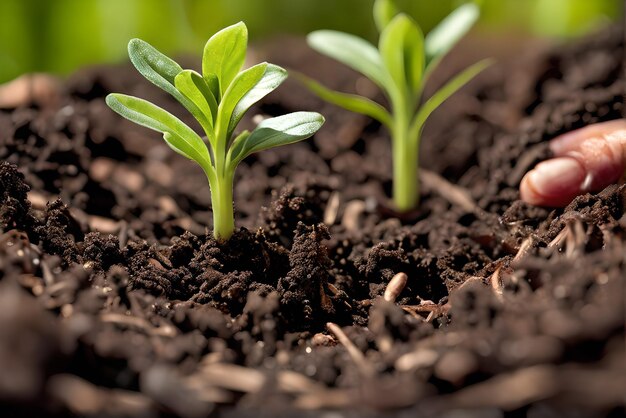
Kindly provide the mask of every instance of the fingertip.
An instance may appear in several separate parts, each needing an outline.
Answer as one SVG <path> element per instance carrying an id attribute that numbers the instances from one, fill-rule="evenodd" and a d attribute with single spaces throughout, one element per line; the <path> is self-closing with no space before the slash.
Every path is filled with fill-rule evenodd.
<path id="1" fill-rule="evenodd" d="M 584 167 L 575 159 L 567 157 L 561 157 L 545 161 L 540 163 L 532 170 L 527 173 L 522 180 L 520 186 L 520 196 L 522 200 L 530 204 L 538 206 L 557 207 L 563 207 L 570 203 L 572 199 L 581 193 L 581 186 L 585 183 L 586 173 Z"/>

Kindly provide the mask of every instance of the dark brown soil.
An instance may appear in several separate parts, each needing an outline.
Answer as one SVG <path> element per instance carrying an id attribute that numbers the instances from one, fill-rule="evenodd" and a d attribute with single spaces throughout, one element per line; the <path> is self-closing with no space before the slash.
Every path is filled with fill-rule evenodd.
<path id="1" fill-rule="evenodd" d="M 562 211 L 530 207 L 518 200 L 517 186 L 524 172 L 548 154 L 545 142 L 556 135 L 595 122 L 625 117 L 624 28 L 615 27 L 572 45 L 534 51 L 496 65 L 438 111 L 429 124 L 422 146 L 422 204 L 417 212 L 397 220 L 388 209 L 391 167 L 388 135 L 369 119 L 323 104 L 291 81 L 250 113 L 273 115 L 300 109 L 319 110 L 329 122 L 313 140 L 252 156 L 239 169 L 234 196 L 239 230 L 227 244 L 218 244 L 206 231 L 211 219 L 208 186 L 198 167 L 169 151 L 158 135 L 120 119 L 105 107 L 103 95 L 114 90 L 151 99 L 181 116 L 180 107 L 126 66 L 90 69 L 71 76 L 51 102 L 0 111 L 0 359 L 0 408 L 3 416 L 122 416 L 169 417 L 314 415 L 337 410 L 340 416 L 500 417 L 623 416 L 626 381 L 625 340 L 626 186 L 613 185 L 596 195 L 583 195 Z M 378 93 L 351 72 L 306 50 L 300 41 L 287 41 L 258 51 L 275 63 L 299 69 L 336 87 L 374 96 Z M 393 303 L 382 298 L 390 279 L 402 271 L 409 279 Z M 442 77 L 464 63 L 449 60 Z"/>

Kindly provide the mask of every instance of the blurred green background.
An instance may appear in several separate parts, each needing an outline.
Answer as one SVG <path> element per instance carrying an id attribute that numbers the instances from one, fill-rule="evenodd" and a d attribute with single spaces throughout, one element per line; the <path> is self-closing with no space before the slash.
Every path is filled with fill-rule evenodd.
<path id="1" fill-rule="evenodd" d="M 125 59 L 127 40 L 138 36 L 165 52 L 171 54 L 188 52 L 197 53 L 210 35 L 227 25 L 243 19 L 248 24 L 252 41 L 284 33 L 304 34 L 312 30 L 324 28 L 337 29 L 361 35 L 374 41 L 376 35 L 371 15 L 372 0 L 0 0 L 0 83 L 26 72 L 43 71 L 66 74 L 83 65 L 105 62 L 117 62 Z M 622 18 L 624 0 L 482 0 L 483 13 L 477 29 L 497 36 L 504 32 L 520 35 L 566 38 L 581 35 L 600 25 Z M 397 0 L 398 6 L 413 15 L 426 32 L 463 0 Z"/>

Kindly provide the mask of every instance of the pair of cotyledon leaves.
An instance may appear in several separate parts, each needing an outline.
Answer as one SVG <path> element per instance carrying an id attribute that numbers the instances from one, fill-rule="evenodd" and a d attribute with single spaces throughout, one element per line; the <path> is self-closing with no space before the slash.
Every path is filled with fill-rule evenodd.
<path id="1" fill-rule="evenodd" d="M 374 7 L 374 18 L 380 33 L 378 48 L 362 38 L 341 32 L 326 30 L 317 31 L 310 34 L 307 39 L 310 46 L 316 50 L 348 66 L 364 75 L 381 88 L 392 101 L 394 114 L 409 113 L 417 108 L 422 92 L 424 82 L 436 67 L 441 59 L 471 27 L 479 16 L 479 8 L 474 4 L 466 4 L 456 9 L 425 37 L 413 19 L 403 13 L 399 13 L 391 0 L 377 0 Z M 376 119 L 392 130 L 394 118 L 382 105 L 363 97 L 334 91 L 303 75 L 297 75 L 312 91 L 325 100 L 352 111 L 364 114 Z M 452 79 L 429 98 L 413 116 L 410 138 L 417 139 L 424 123 L 430 114 L 450 96 L 490 64 L 490 60 L 482 60 L 466 69 Z"/>
<path id="2" fill-rule="evenodd" d="M 312 112 L 297 112 L 264 120 L 251 133 L 246 131 L 231 140 L 234 130 L 246 111 L 255 103 L 279 86 L 288 76 L 282 67 L 263 62 L 242 71 L 246 53 L 248 35 L 246 25 L 241 22 L 224 29 L 210 38 L 204 49 L 202 64 L 202 75 L 192 70 L 183 70 L 181 66 L 142 40 L 134 39 L 129 42 L 128 51 L 132 63 L 145 78 L 177 99 L 198 121 L 207 135 L 208 147 L 196 132 L 170 113 L 145 100 L 122 94 L 111 94 L 105 99 L 111 108 L 124 117 L 138 124 L 163 133 L 165 141 L 175 151 L 201 165 L 209 175 L 216 174 L 215 170 L 220 167 L 225 171 L 232 171 L 241 160 L 252 153 L 278 146 L 293 143 L 309 137 L 323 125 L 324 119 L 320 114 Z"/>

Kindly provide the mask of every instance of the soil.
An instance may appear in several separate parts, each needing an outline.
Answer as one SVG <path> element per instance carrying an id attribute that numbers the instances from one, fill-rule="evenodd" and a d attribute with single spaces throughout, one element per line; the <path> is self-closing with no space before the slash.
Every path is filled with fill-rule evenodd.
<path id="1" fill-rule="evenodd" d="M 549 154 L 545 142 L 558 134 L 592 123 L 625 117 L 624 27 L 614 27 L 572 44 L 533 50 L 492 67 L 434 114 L 422 141 L 422 202 L 417 212 L 398 218 L 389 208 L 391 162 L 388 134 L 371 120 L 322 103 L 292 81 L 250 111 L 245 123 L 252 126 L 252 117 L 305 109 L 323 112 L 329 121 L 314 139 L 249 157 L 238 169 L 235 190 L 238 231 L 226 245 L 216 242 L 209 233 L 211 218 L 208 186 L 199 168 L 168 149 L 158 135 L 120 119 L 104 105 L 107 92 L 123 92 L 152 100 L 191 123 L 174 101 L 140 78 L 130 66 L 91 68 L 49 88 L 57 93 L 0 111 L 0 364 L 0 408 L 3 416 L 63 417 L 78 416 L 204 417 L 209 416 L 353 416 L 488 417 L 624 416 L 626 377 L 625 346 L 626 186 L 614 185 L 597 194 L 578 197 L 566 209 L 548 210 L 519 202 L 517 187 L 524 172 Z M 299 39 L 258 48 L 256 54 L 278 64 L 303 71 L 334 87 L 377 98 L 378 92 L 352 72 L 307 50 Z M 440 82 L 472 56 L 463 48 L 444 65 Z"/>

